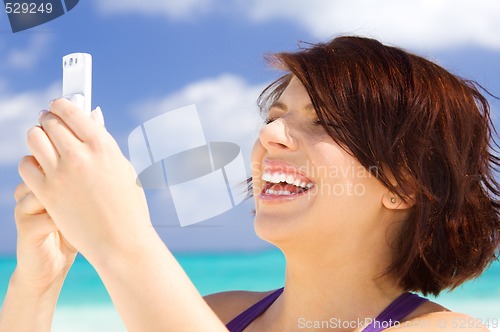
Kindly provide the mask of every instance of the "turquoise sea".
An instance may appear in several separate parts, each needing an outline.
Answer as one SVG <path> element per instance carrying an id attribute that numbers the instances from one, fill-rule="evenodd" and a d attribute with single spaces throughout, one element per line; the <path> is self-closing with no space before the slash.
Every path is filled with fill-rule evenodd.
<path id="1" fill-rule="evenodd" d="M 283 285 L 285 264 L 284 259 L 280 252 L 276 250 L 252 253 L 178 254 L 176 257 L 202 295 L 223 291 L 240 289 L 261 291 L 278 288 Z M 91 265 L 83 257 L 78 257 L 68 276 L 60 298 L 54 319 L 53 331 L 57 332 L 104 331 L 108 332 L 121 331 L 126 331 L 118 316 L 104 287 Z M 500 321 L 500 263 L 496 262 L 478 279 L 471 281 L 454 291 L 440 295 L 436 301 L 453 310 L 466 313 L 485 321 Z M 15 257 L 5 257 L 0 259 L 0 300 L 4 297 L 10 275 L 15 266 Z M 499 327 L 490 330 L 500 332 Z"/>

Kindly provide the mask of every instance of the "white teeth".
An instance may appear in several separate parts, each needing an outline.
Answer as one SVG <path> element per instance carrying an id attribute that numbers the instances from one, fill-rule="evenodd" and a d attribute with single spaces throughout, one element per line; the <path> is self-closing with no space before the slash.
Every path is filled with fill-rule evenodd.
<path id="1" fill-rule="evenodd" d="M 268 181 L 273 183 L 277 183 L 281 182 L 280 178 L 280 174 L 278 173 L 274 173 L 276 174 L 273 174 L 271 179 Z"/>
<path id="2" fill-rule="evenodd" d="M 287 195 L 291 195 L 293 194 L 289 191 L 285 190 L 277 190 L 267 189 L 266 192 L 266 194 L 275 195 L 280 195 L 284 196 Z"/>
<path id="3" fill-rule="evenodd" d="M 267 172 L 263 174 L 262 179 L 263 180 L 267 182 L 269 182 L 270 181 L 272 177 L 271 173 Z"/>
<path id="4" fill-rule="evenodd" d="M 312 182 L 308 183 L 299 179 L 295 179 L 294 175 L 290 174 L 281 173 L 281 172 L 272 173 L 268 171 L 266 171 L 262 176 L 262 180 L 268 182 L 278 184 L 278 183 L 282 183 L 293 184 L 294 186 L 301 187 L 305 189 L 310 189 L 314 185 Z M 276 194 L 280 194 L 279 191 L 273 191 L 272 193 Z M 284 194 L 286 194 L 286 190 Z"/>

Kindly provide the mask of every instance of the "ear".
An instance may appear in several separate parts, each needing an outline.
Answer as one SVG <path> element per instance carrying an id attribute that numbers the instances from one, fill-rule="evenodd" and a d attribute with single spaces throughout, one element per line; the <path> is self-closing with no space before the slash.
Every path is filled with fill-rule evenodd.
<path id="1" fill-rule="evenodd" d="M 390 191 L 386 191 L 382 197 L 382 203 L 387 209 L 392 210 L 403 210 L 408 209 L 414 206 L 415 202 L 415 200 L 414 195 L 411 195 L 404 200 L 399 196 Z"/>

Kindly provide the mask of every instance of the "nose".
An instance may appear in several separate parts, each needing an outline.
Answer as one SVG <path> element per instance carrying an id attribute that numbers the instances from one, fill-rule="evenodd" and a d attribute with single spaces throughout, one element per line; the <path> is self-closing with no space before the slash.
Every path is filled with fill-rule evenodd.
<path id="1" fill-rule="evenodd" d="M 259 137 L 260 142 L 268 152 L 283 152 L 288 150 L 293 152 L 297 147 L 297 143 L 291 132 L 290 128 L 287 124 L 284 118 L 279 118 L 268 124 L 264 126 L 260 132 Z"/>

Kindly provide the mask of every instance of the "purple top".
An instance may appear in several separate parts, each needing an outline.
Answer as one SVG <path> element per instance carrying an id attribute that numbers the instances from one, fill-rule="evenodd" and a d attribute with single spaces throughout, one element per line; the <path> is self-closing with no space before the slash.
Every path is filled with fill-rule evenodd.
<path id="1" fill-rule="evenodd" d="M 393 301 L 389 306 L 372 321 L 369 325 L 364 328 L 362 332 L 379 332 L 392 326 L 405 317 L 427 300 L 415 294 L 409 293 L 404 293 Z M 226 326 L 230 332 L 241 332 L 255 319 L 267 310 L 268 307 L 280 296 L 284 288 L 280 288 L 255 304 L 237 316 L 226 325 Z"/>

